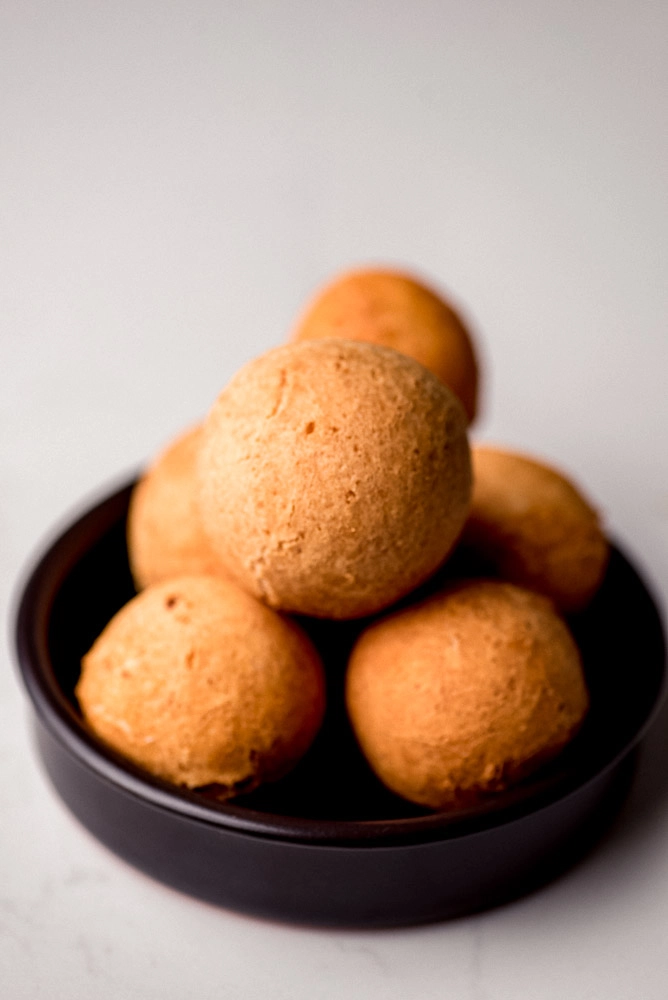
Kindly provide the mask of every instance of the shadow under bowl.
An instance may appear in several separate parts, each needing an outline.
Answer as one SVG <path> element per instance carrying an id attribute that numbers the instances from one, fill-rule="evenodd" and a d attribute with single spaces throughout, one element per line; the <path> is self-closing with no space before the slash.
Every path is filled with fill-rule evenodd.
<path id="1" fill-rule="evenodd" d="M 657 711 L 664 688 L 665 639 L 656 605 L 640 575 L 616 546 L 602 588 L 587 610 L 569 621 L 582 652 L 591 698 L 591 710 L 581 732 L 557 759 L 518 786 L 464 812 L 434 813 L 407 803 L 384 788 L 371 773 L 352 736 L 343 706 L 342 681 L 347 651 L 363 623 L 303 622 L 323 654 L 328 674 L 328 708 L 326 721 L 310 752 L 286 778 L 226 804 L 155 778 L 99 742 L 84 725 L 74 695 L 81 658 L 115 612 L 135 594 L 127 559 L 125 525 L 132 482 L 93 505 L 60 534 L 39 559 L 21 590 L 16 621 L 16 645 L 19 667 L 31 701 L 38 754 L 55 789 L 68 808 L 103 844 L 142 871 L 184 892 L 231 909 L 268 918 L 319 925 L 360 927 L 395 926 L 453 917 L 500 904 L 544 884 L 581 857 L 610 824 L 628 791 L 638 746 Z"/>

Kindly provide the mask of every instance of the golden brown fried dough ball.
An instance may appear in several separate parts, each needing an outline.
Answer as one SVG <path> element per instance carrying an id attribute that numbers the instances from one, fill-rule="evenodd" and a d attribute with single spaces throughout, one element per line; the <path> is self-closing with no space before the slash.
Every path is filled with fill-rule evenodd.
<path id="1" fill-rule="evenodd" d="M 324 710 L 324 679 L 319 656 L 303 632 L 228 581 L 206 576 L 178 578 L 149 587 L 123 607 L 107 626 L 83 660 L 76 695 L 87 722 L 100 738 L 145 769 L 169 781 L 190 787 L 218 785 L 222 795 L 232 795 L 284 774 L 306 751 L 320 726 Z"/>
<path id="2" fill-rule="evenodd" d="M 319 292 L 300 320 L 293 335 L 296 339 L 312 339 L 343 337 L 389 346 L 419 361 L 455 392 L 465 409 L 469 422 L 475 418 L 477 409 L 479 368 L 471 335 L 458 313 L 442 297 L 409 274 L 391 270 L 365 269 L 343 274 Z"/>
<path id="3" fill-rule="evenodd" d="M 472 449 L 474 479 L 472 507 L 463 538 L 465 544 L 489 562 L 502 578 L 548 595 L 564 613 L 580 610 L 586 606 L 602 582 L 608 560 L 609 546 L 596 511 L 571 481 L 554 469 L 532 458 L 500 449 L 478 445 Z"/>
<path id="4" fill-rule="evenodd" d="M 338 620 L 364 616 L 391 604 L 423 581 L 442 563 L 458 537 L 469 509 L 470 463 L 465 414 L 453 393 L 416 361 L 388 348 L 345 340 L 298 341 L 267 352 L 244 367 L 221 394 L 205 422 L 200 460 L 202 522 L 222 563 L 244 588 L 276 609 Z"/>
<path id="5" fill-rule="evenodd" d="M 392 790 L 410 800 L 437 810 L 475 804 L 485 794 L 506 788 L 558 753 L 574 734 L 587 711 L 588 700 L 579 653 L 567 627 L 546 598 L 498 580 L 463 582 L 368 627 L 353 649 L 346 678 L 346 699 L 351 722 L 362 749 L 378 777 Z"/>
<path id="6" fill-rule="evenodd" d="M 180 575 L 225 574 L 202 529 L 197 498 L 196 462 L 202 426 L 198 425 L 178 437 L 159 455 L 140 479 L 132 493 L 128 514 L 127 535 L 129 561 L 137 589 Z"/>

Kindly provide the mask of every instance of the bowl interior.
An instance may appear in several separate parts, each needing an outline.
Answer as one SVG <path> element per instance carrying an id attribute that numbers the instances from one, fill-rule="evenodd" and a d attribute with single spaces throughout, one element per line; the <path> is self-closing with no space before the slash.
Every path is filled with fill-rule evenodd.
<path id="1" fill-rule="evenodd" d="M 223 805 L 207 795 L 174 788 L 142 772 L 100 744 L 85 730 L 73 695 L 82 657 L 110 618 L 135 592 L 129 569 L 125 539 L 125 520 L 132 483 L 91 508 L 57 539 L 41 559 L 26 586 L 20 606 L 17 627 L 19 659 L 30 694 L 42 719 L 67 735 L 71 747 L 84 749 L 90 763 L 91 753 L 121 776 L 128 775 L 136 788 L 157 789 L 180 809 L 195 804 L 219 821 L 259 823 L 264 831 L 283 831 L 287 823 L 293 834 L 310 839 L 413 833 L 423 828 L 460 829 L 493 824 L 561 797 L 615 763 L 639 740 L 656 708 L 663 688 L 665 652 L 663 633 L 656 607 L 641 578 L 618 548 L 614 548 L 603 587 L 585 612 L 568 620 L 582 652 L 592 706 L 582 730 L 558 758 L 512 790 L 498 794 L 465 813 L 435 814 L 396 797 L 375 778 L 360 752 L 348 724 L 343 703 L 343 678 L 348 649 L 365 622 L 336 623 L 302 620 L 323 655 L 328 675 L 328 709 L 325 724 L 308 754 L 287 777 Z M 440 585 L 444 576 L 466 574 L 472 567 L 453 558 L 442 575 L 429 582 L 427 589 Z"/>

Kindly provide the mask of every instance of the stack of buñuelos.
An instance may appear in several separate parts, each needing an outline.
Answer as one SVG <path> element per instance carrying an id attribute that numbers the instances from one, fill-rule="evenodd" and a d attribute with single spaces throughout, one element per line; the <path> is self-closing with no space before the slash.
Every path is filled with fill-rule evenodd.
<path id="1" fill-rule="evenodd" d="M 457 308 L 421 280 L 406 272 L 375 268 L 344 273 L 314 297 L 283 344 L 248 362 L 225 387 L 203 420 L 163 449 L 138 482 L 130 506 L 127 531 L 129 559 L 139 594 L 114 617 L 84 660 L 77 695 L 84 717 L 100 738 L 144 768 L 170 781 L 196 788 L 215 787 L 223 798 L 284 775 L 309 749 L 326 713 L 323 658 L 302 626 L 310 618 L 359 621 L 358 638 L 332 683 L 344 685 L 349 719 L 362 751 L 379 779 L 398 795 L 429 808 L 456 810 L 520 781 L 558 753 L 580 729 L 590 702 L 581 656 L 565 617 L 588 606 L 604 577 L 609 549 L 598 513 L 568 477 L 536 458 L 470 441 L 480 399 L 480 366 L 475 339 Z M 446 579 L 454 563 L 478 567 L 465 579 Z"/>

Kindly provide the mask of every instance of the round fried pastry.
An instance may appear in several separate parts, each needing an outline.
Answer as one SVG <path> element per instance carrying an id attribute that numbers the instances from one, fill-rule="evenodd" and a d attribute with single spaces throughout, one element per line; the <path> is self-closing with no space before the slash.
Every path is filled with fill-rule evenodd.
<path id="1" fill-rule="evenodd" d="M 579 651 L 567 627 L 546 598 L 507 583 L 483 580 L 458 583 L 418 604 L 391 615 L 367 628 L 352 650 L 346 677 L 346 703 L 354 732 L 373 770 L 390 789 L 409 800 L 436 809 L 450 809 L 475 804 L 483 797 L 514 784 L 559 752 L 579 728 L 589 705 Z"/>
<path id="2" fill-rule="evenodd" d="M 477 414 L 479 375 L 479 366 L 471 334 L 458 312 L 440 295 L 410 274 L 391 269 L 360 269 L 343 274 L 327 285 L 315 296 L 296 326 L 292 337 L 299 339 L 316 339 L 334 337 L 344 337 L 388 346 L 414 358 L 430 370 L 458 396 L 471 423 Z"/>
<path id="3" fill-rule="evenodd" d="M 228 581 L 209 576 L 169 579 L 144 590 L 117 613 L 83 659 L 81 675 L 75 693 L 86 721 L 100 738 L 140 766 L 169 781 L 192 788 L 214 785 L 222 798 L 251 789 L 264 781 L 280 777 L 303 756 L 317 732 L 324 714 L 324 673 L 314 646 L 298 626 L 275 613 Z"/>
<path id="4" fill-rule="evenodd" d="M 488 562 L 501 577 L 550 597 L 564 613 L 579 611 L 587 605 L 601 584 L 608 562 L 609 546 L 597 512 L 583 494 L 565 475 L 541 462 L 528 456 L 489 446 L 476 445 L 472 449 L 474 480 L 471 510 L 463 535 L 463 543 Z"/>
<path id="5" fill-rule="evenodd" d="M 214 554 L 201 525 L 197 496 L 196 462 L 201 434 L 201 425 L 197 425 L 174 440 L 159 454 L 139 480 L 132 493 L 128 514 L 127 527 L 128 554 L 132 573 L 137 589 L 180 575 L 225 574 L 218 559 Z"/>
<path id="6" fill-rule="evenodd" d="M 391 349 L 365 343 L 337 339 L 294 342 L 270 351 L 243 367 L 220 395 L 205 422 L 199 465 L 202 523 L 222 563 L 244 588 L 277 609 L 325 618 L 353 618 L 367 615 L 395 602 L 433 573 L 451 550 L 467 516 L 470 494 L 470 460 L 464 411 L 453 393 L 419 363 Z"/>

